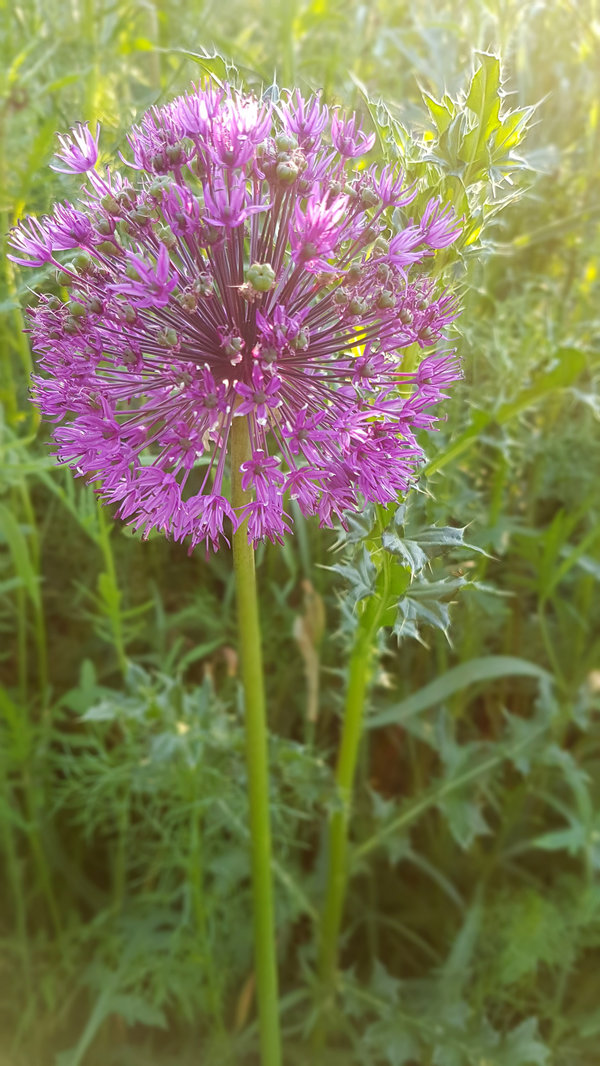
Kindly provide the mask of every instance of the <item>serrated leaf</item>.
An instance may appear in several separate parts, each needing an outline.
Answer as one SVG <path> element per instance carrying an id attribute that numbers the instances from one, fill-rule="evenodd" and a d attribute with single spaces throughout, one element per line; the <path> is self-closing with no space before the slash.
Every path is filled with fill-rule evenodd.
<path id="1" fill-rule="evenodd" d="M 497 120 L 500 98 L 501 79 L 500 60 L 493 54 L 478 51 L 476 55 L 480 65 L 473 75 L 464 105 L 471 110 L 477 116 L 477 123 L 483 138 L 486 139 Z"/>
<path id="2" fill-rule="evenodd" d="M 428 562 L 428 557 L 415 540 L 404 539 L 394 532 L 385 530 L 382 536 L 382 544 L 385 549 L 395 555 L 404 560 L 407 564 L 413 577 L 424 569 Z"/>
<path id="3" fill-rule="evenodd" d="M 508 1034 L 504 1041 L 501 1053 L 502 1057 L 498 1059 L 499 1066 L 547 1066 L 550 1060 L 550 1050 L 538 1037 L 538 1023 L 536 1018 L 528 1018 Z"/>
<path id="4" fill-rule="evenodd" d="M 431 95 L 425 91 L 422 91 L 422 97 L 428 109 L 435 124 L 438 134 L 444 133 L 452 119 L 454 115 L 455 108 L 453 103 L 447 95 L 442 101 L 438 101 Z"/>
<path id="5" fill-rule="evenodd" d="M 455 794 L 446 797 L 438 804 L 438 808 L 446 821 L 454 839 L 464 851 L 468 849 L 476 838 L 490 833 L 490 829 L 481 810 L 480 805 L 475 801 Z"/>

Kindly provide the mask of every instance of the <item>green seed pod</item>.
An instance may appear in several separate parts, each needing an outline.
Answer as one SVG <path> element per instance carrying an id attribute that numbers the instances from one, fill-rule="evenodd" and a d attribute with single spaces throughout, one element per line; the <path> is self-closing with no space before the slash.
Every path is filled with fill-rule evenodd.
<path id="1" fill-rule="evenodd" d="M 335 304 L 341 307 L 345 307 L 348 303 L 350 298 L 348 292 L 343 288 L 338 288 L 335 293 L 333 299 Z"/>
<path id="2" fill-rule="evenodd" d="M 183 162 L 184 156 L 183 146 L 180 143 L 167 147 L 166 154 L 168 161 L 173 165 L 177 165 Z"/>
<path id="3" fill-rule="evenodd" d="M 347 283 L 352 284 L 358 283 L 361 279 L 362 273 L 362 269 L 359 263 L 352 263 L 349 268 L 346 275 L 346 279 Z"/>
<path id="4" fill-rule="evenodd" d="M 188 290 L 178 294 L 176 298 L 181 307 L 188 312 L 194 311 L 198 305 L 198 296 L 192 291 Z"/>
<path id="5" fill-rule="evenodd" d="M 171 228 L 165 224 L 160 224 L 155 227 L 154 231 L 158 239 L 170 250 L 174 249 L 177 245 L 177 240 Z"/>
<path id="6" fill-rule="evenodd" d="M 275 273 L 271 265 L 267 263 L 263 264 L 254 262 L 248 269 L 246 273 L 247 282 L 258 292 L 266 292 L 271 290 L 275 283 Z"/>
<path id="7" fill-rule="evenodd" d="M 361 204 L 366 207 L 375 207 L 379 202 L 379 197 L 375 191 L 367 187 L 363 187 L 360 192 L 360 196 Z"/>
<path id="8" fill-rule="evenodd" d="M 73 268 L 79 273 L 85 274 L 91 272 L 93 269 L 93 264 L 90 256 L 86 253 L 80 253 L 74 257 L 72 264 Z"/>
<path id="9" fill-rule="evenodd" d="M 71 287 L 74 283 L 75 279 L 65 272 L 61 270 L 57 270 L 56 275 L 56 279 L 59 286 L 64 287 Z"/>
<path id="10" fill-rule="evenodd" d="M 100 201 L 101 205 L 108 214 L 114 216 L 119 216 L 122 210 L 121 206 L 111 194 L 106 194 Z"/>
<path id="11" fill-rule="evenodd" d="M 298 147 L 297 140 L 292 136 L 285 133 L 281 133 L 275 138 L 275 142 L 278 152 L 291 152 Z"/>
<path id="12" fill-rule="evenodd" d="M 207 297 L 212 295 L 214 290 L 213 285 L 213 280 L 210 274 L 203 272 L 199 276 L 193 283 L 192 287 L 194 294 L 195 292 L 198 296 Z"/>
<path id="13" fill-rule="evenodd" d="M 128 324 L 134 324 L 137 318 L 136 312 L 132 305 L 128 303 L 123 303 L 119 309 L 119 316 Z"/>
<path id="14" fill-rule="evenodd" d="M 294 183 L 299 174 L 298 167 L 291 161 L 286 162 L 281 162 L 277 165 L 276 172 L 276 176 L 278 181 L 285 185 L 290 185 Z"/>
<path id="15" fill-rule="evenodd" d="M 87 313 L 86 308 L 82 304 L 73 302 L 70 306 L 69 310 L 71 315 L 76 319 L 80 319 L 85 317 Z"/>
<path id="16" fill-rule="evenodd" d="M 308 347 L 309 341 L 309 335 L 308 331 L 304 329 L 300 329 L 296 337 L 290 341 L 291 347 L 295 350 L 304 351 Z"/>
<path id="17" fill-rule="evenodd" d="M 165 347 L 174 348 L 178 345 L 178 336 L 176 332 L 173 328 L 167 328 L 160 331 L 157 335 L 157 342 Z"/>
<path id="18" fill-rule="evenodd" d="M 392 309 L 395 305 L 395 300 L 393 292 L 389 290 L 382 290 L 377 298 L 376 305 L 379 309 Z"/>
<path id="19" fill-rule="evenodd" d="M 374 243 L 374 252 L 383 255 L 387 255 L 389 252 L 389 242 L 382 237 L 383 236 L 378 236 Z"/>
<path id="20" fill-rule="evenodd" d="M 102 218 L 96 223 L 96 228 L 99 233 L 104 236 L 109 236 L 113 233 L 114 225 L 109 219 Z"/>
<path id="21" fill-rule="evenodd" d="M 348 310 L 351 315 L 359 316 L 365 313 L 368 307 L 367 301 L 359 297 L 355 297 L 348 303 Z"/>
<path id="22" fill-rule="evenodd" d="M 114 256 L 118 254 L 119 250 L 116 244 L 112 241 L 104 241 L 97 245 L 97 250 L 102 254 L 106 256 Z"/>

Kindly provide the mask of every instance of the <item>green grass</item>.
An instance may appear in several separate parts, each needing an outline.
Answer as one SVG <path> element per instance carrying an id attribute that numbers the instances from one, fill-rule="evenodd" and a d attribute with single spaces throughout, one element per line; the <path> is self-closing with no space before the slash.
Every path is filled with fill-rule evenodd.
<path id="1" fill-rule="evenodd" d="M 380 154 L 399 150 L 423 187 L 437 185 L 469 214 L 470 231 L 487 224 L 461 261 L 445 261 L 446 276 L 464 294 L 459 339 L 466 379 L 446 403 L 447 421 L 428 439 L 429 472 L 387 541 L 402 602 L 400 619 L 388 606 L 377 647 L 352 821 L 349 891 L 342 935 L 338 995 L 328 1019 L 327 1066 L 590 1066 L 600 1035 L 600 822 L 599 431 L 599 191 L 600 12 L 595 1 L 422 3 L 293 2 L 24 2 L 0 7 L 0 241 L 23 212 L 42 212 L 74 191 L 70 180 L 48 169 L 56 133 L 83 119 L 100 120 L 106 158 L 123 146 L 126 129 L 146 107 L 210 73 L 226 77 L 232 62 L 256 92 L 273 83 L 322 88 L 328 101 L 358 108 L 380 129 Z M 246 784 L 230 556 L 225 551 L 207 561 L 157 537 L 143 544 L 98 509 L 93 493 L 54 466 L 27 387 L 32 361 L 23 328 L 29 288 L 54 282 L 17 268 L 0 258 L 0 888 L 0 1066 L 254 1066 L 258 1061 L 250 916 Z M 284 548 L 258 552 L 267 698 L 271 731 L 272 801 L 282 1021 L 286 1066 L 313 1066 L 309 1033 L 315 1014 L 317 920 L 324 893 L 324 828 L 336 802 L 333 769 L 356 611 L 382 551 L 366 519 L 332 552 L 337 537 L 300 520 Z M 465 97 L 478 48 L 502 56 L 507 108 L 537 107 L 521 150 L 529 168 L 515 171 L 512 197 L 495 219 L 491 184 L 471 159 L 424 160 L 424 147 L 440 143 L 422 95 Z M 466 528 L 464 536 L 432 544 L 430 526 Z M 408 550 L 415 573 L 400 581 Z"/>

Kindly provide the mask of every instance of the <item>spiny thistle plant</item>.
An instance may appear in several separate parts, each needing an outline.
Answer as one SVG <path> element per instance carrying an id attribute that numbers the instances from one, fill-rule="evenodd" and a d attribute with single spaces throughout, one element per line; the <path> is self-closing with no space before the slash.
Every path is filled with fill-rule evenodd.
<path id="1" fill-rule="evenodd" d="M 264 701 L 253 548 L 261 540 L 281 541 L 291 529 L 285 501 L 295 499 L 302 513 L 329 527 L 371 502 L 387 505 L 409 489 L 423 456 L 415 434 L 436 424 L 435 405 L 461 373 L 457 357 L 445 344 L 443 332 L 459 311 L 452 294 L 437 290 L 428 273 L 428 259 L 457 238 L 461 228 L 452 208 L 433 197 L 416 219 L 407 212 L 416 194 L 399 167 L 364 164 L 376 138 L 362 129 L 358 119 L 290 91 L 271 103 L 226 87 L 197 87 L 163 107 L 152 107 L 129 135 L 120 170 L 98 166 L 98 138 L 83 124 L 61 138 L 55 170 L 86 175 L 88 183 L 76 203 L 57 203 L 52 216 L 22 221 L 11 234 L 15 262 L 32 268 L 53 264 L 66 299 L 42 294 L 31 314 L 30 330 L 42 373 L 34 378 L 34 399 L 53 428 L 57 459 L 93 484 L 104 503 L 117 505 L 116 515 L 148 535 L 153 528 L 189 545 L 216 548 L 232 535 L 247 725 L 257 977 L 263 1063 L 274 1066 L 281 1061 L 277 1008 Z M 343 852 L 331 855 L 329 878 L 337 901 L 326 953 L 333 965 L 344 883 Z M 416 345 L 425 353 L 418 367 L 403 354 Z"/>

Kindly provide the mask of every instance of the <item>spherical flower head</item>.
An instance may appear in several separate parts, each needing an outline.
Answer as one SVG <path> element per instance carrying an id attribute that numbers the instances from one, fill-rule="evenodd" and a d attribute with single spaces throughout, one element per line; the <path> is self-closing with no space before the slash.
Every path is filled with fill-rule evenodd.
<path id="1" fill-rule="evenodd" d="M 217 546 L 243 523 L 250 541 L 281 540 L 290 529 L 289 501 L 328 527 L 372 501 L 387 504 L 410 488 L 423 457 L 415 435 L 437 423 L 434 408 L 460 374 L 459 362 L 443 343 L 446 327 L 458 314 L 450 293 L 437 291 L 422 265 L 456 238 L 460 228 L 452 208 L 431 199 L 420 218 L 399 219 L 417 192 L 400 170 L 357 162 L 374 144 L 356 116 L 327 111 L 318 98 L 284 93 L 274 105 L 230 88 L 194 87 L 185 95 L 147 113 L 129 135 L 122 169 L 97 170 L 98 142 L 83 125 L 61 139 L 61 171 L 87 174 L 89 186 L 75 206 L 59 203 L 50 217 L 21 221 L 10 238 L 21 266 L 54 265 L 62 297 L 42 295 L 31 315 L 30 330 L 40 369 L 33 392 L 44 416 L 53 423 L 57 458 L 89 481 L 124 521 L 147 534 L 154 528 L 191 545 Z M 246 419 L 251 452 L 241 467 L 241 482 L 250 502 L 236 510 L 231 503 L 230 438 L 234 419 Z"/>

